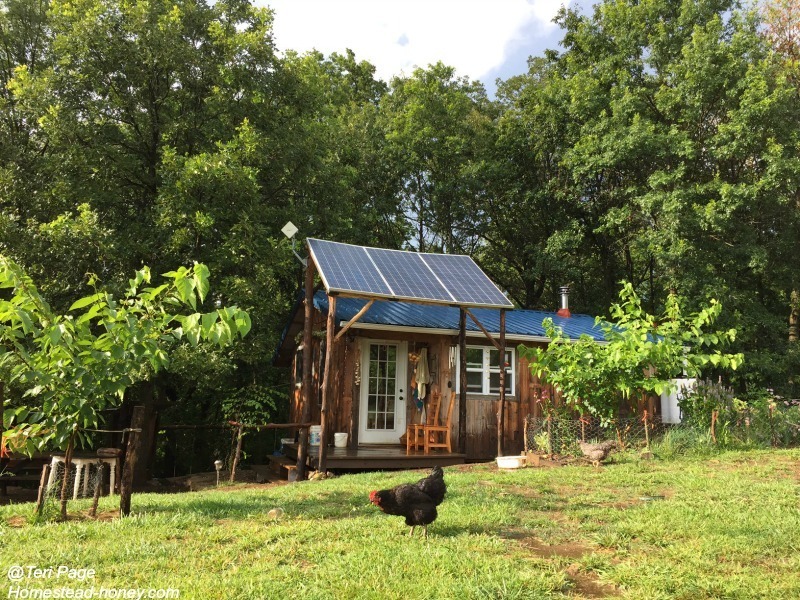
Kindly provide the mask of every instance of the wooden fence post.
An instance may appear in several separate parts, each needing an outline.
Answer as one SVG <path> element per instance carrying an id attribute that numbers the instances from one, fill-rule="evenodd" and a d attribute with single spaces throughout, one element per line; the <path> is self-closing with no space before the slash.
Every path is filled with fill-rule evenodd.
<path id="1" fill-rule="evenodd" d="M 717 441 L 715 433 L 715 427 L 717 419 L 718 412 L 715 410 L 713 412 L 712 410 L 710 432 L 712 439 L 715 445 Z"/>
<path id="2" fill-rule="evenodd" d="M 229 478 L 230 483 L 235 483 L 235 478 L 236 470 L 241 457 L 243 438 L 243 424 L 239 423 L 238 427 L 236 449 L 234 455 L 231 468 L 230 479 Z"/>
<path id="3" fill-rule="evenodd" d="M 43 465 L 36 505 L 36 512 L 37 516 L 41 516 L 43 511 L 45 497 L 46 497 L 47 486 L 49 479 L 49 475 L 51 467 L 49 463 Z"/>
<path id="4" fill-rule="evenodd" d="M 93 502 L 89 512 L 89 514 L 92 518 L 96 516 L 99 500 L 103 484 L 104 469 L 105 465 L 102 461 L 98 460 L 97 465 L 97 481 L 95 487 L 93 498 Z M 90 464 L 85 467 L 90 470 Z"/>
<path id="5" fill-rule="evenodd" d="M 132 490 L 135 466 L 139 456 L 141 448 L 141 437 L 140 433 L 145 421 L 145 406 L 138 405 L 133 408 L 131 424 L 124 464 L 120 484 L 120 516 L 127 516 L 130 514 Z"/>
<path id="6" fill-rule="evenodd" d="M 64 467 L 64 475 L 62 480 L 60 493 L 61 511 L 61 521 L 67 521 L 68 482 L 71 467 L 75 432 L 73 431 L 69 438 L 65 454 Z"/>

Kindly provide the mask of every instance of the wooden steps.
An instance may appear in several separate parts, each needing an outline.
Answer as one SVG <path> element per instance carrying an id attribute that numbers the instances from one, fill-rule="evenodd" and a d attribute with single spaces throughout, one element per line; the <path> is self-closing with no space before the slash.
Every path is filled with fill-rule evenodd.
<path id="1" fill-rule="evenodd" d="M 273 456 L 275 455 L 269 457 L 270 466 L 272 471 L 281 478 L 291 481 L 296 481 L 296 462 L 297 461 L 285 456 Z"/>

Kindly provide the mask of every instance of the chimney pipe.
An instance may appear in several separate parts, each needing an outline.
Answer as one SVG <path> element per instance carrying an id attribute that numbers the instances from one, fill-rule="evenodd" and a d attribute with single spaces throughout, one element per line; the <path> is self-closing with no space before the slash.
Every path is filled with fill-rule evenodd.
<path id="1" fill-rule="evenodd" d="M 569 286 L 561 286 L 559 289 L 561 296 L 561 307 L 556 314 L 561 317 L 570 317 L 571 313 L 569 309 L 568 301 L 569 295 Z"/>

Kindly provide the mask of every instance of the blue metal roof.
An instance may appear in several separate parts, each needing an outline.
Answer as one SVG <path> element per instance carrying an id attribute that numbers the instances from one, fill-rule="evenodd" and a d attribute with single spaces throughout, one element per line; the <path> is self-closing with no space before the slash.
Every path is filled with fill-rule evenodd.
<path id="1" fill-rule="evenodd" d="M 359 319 L 358 323 L 399 327 L 410 327 L 432 329 L 459 330 L 459 311 L 458 307 L 419 304 L 399 301 L 384 301 L 376 300 L 366 313 Z M 560 317 L 554 312 L 518 309 L 506 310 L 506 336 L 510 338 L 521 337 L 547 338 L 542 323 L 547 317 L 570 338 L 575 339 L 585 334 L 598 341 L 604 341 L 604 333 L 595 323 L 595 318 L 589 315 L 573 314 L 569 317 Z M 336 321 L 349 321 L 366 304 L 367 300 L 341 297 L 337 297 L 336 308 Z M 470 310 L 486 329 L 492 333 L 499 333 L 499 309 L 489 309 L 471 308 Z M 327 294 L 319 291 L 314 298 L 314 306 L 323 313 L 327 315 L 328 307 Z M 467 331 L 480 331 L 471 319 L 467 318 L 466 325 Z"/>

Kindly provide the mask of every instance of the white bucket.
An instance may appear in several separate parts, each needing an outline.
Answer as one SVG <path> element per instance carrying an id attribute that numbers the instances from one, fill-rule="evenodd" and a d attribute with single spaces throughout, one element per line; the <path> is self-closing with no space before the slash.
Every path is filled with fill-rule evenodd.
<path id="1" fill-rule="evenodd" d="M 337 448 L 345 448 L 347 445 L 348 434 L 345 432 L 338 432 L 334 434 L 334 446 Z"/>
<path id="2" fill-rule="evenodd" d="M 321 425 L 313 425 L 315 426 L 310 426 L 309 431 L 309 441 L 310 445 L 315 446 L 320 446 L 321 429 Z"/>

